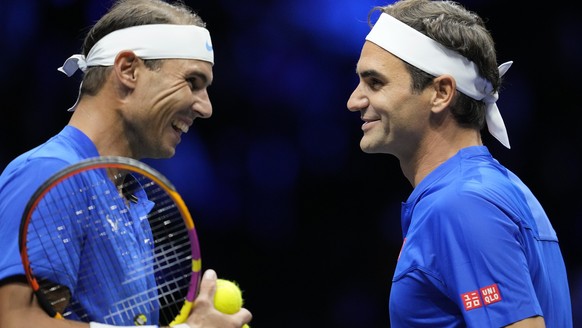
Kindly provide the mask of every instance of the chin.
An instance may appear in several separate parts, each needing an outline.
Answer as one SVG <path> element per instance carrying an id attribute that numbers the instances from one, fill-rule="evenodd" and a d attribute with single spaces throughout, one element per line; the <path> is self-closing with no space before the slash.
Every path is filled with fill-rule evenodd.
<path id="1" fill-rule="evenodd" d="M 168 148 L 170 149 L 159 150 L 156 152 L 151 154 L 148 158 L 157 159 L 167 159 L 172 158 L 175 154 L 175 148 Z"/>
<path id="2" fill-rule="evenodd" d="M 174 151 L 163 153 L 165 154 L 160 154 L 162 155 L 158 158 L 168 159 L 174 157 L 175 153 L 175 150 L 172 150 Z"/>
<path id="3" fill-rule="evenodd" d="M 371 153 L 376 153 L 378 152 L 375 146 L 374 145 L 367 142 L 366 142 L 362 139 L 360 143 L 360 147 L 363 152 L 366 153 L 373 154 Z"/>
<path id="4" fill-rule="evenodd" d="M 177 144 L 176 144 L 170 143 L 172 144 L 164 145 L 159 145 L 161 146 L 158 150 L 159 159 L 160 158 L 171 158 L 175 155 L 177 146 Z"/>

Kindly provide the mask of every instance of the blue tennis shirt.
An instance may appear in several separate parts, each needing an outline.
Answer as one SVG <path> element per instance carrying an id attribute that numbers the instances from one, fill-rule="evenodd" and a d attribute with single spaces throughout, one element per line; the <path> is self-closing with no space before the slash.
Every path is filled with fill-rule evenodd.
<path id="1" fill-rule="evenodd" d="M 104 172 L 94 172 L 82 177 L 101 185 L 90 193 L 86 193 L 68 202 L 40 203 L 37 209 L 61 207 L 60 214 L 52 224 L 30 226 L 45 236 L 43 243 L 51 239 L 51 251 L 40 253 L 31 258 L 31 263 L 36 263 L 35 275 L 68 287 L 73 297 L 82 306 L 66 309 L 67 319 L 98 322 L 127 326 L 134 325 L 135 316 L 145 314 L 148 324 L 156 324 L 158 320 L 157 309 L 145 300 L 157 297 L 157 289 L 153 274 L 153 239 L 147 218 L 147 214 L 153 206 L 142 189 L 134 190 L 135 202 L 127 202 L 118 198 L 117 203 L 105 202 L 105 194 L 109 192 L 117 194 L 116 186 L 109 182 Z M 19 156 L 8 165 L 0 177 L 0 242 L 3 253 L 0 259 L 0 280 L 24 274 L 18 244 L 18 234 L 21 218 L 28 200 L 40 185 L 56 172 L 69 165 L 99 155 L 92 141 L 79 130 L 67 125 L 60 133 L 42 145 Z M 135 309 L 129 314 L 123 311 L 129 307 Z M 35 244 L 30 244 L 29 249 L 36 249 Z M 41 222 L 33 218 L 31 222 Z M 115 210 L 101 211 L 105 208 Z"/>
<path id="2" fill-rule="evenodd" d="M 526 318 L 538 315 L 543 316 L 547 327 L 564 328 L 572 327 L 572 313 L 567 274 L 556 234 L 542 207 L 527 187 L 511 172 L 493 159 L 486 147 L 476 146 L 463 149 L 428 175 L 414 190 L 402 207 L 401 219 L 404 241 L 394 274 L 389 304 L 391 327 L 501 327 Z"/>
<path id="3" fill-rule="evenodd" d="M 90 157 L 99 156 L 98 151 L 90 139 L 79 130 L 67 125 L 59 134 L 53 137 L 43 144 L 19 156 L 9 163 L 0 176 L 0 243 L 4 254 L 0 258 L 0 280 L 11 276 L 24 274 L 18 247 L 18 236 L 20 221 L 27 203 L 38 187 L 55 173 L 69 165 Z"/>

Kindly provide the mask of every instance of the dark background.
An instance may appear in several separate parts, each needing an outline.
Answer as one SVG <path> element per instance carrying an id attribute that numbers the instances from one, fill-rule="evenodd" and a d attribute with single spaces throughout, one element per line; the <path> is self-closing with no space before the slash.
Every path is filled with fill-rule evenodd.
<path id="1" fill-rule="evenodd" d="M 355 66 L 368 27 L 366 21 L 369 9 L 387 2 L 376 0 L 247 0 L 185 1 L 203 17 L 212 35 L 215 52 L 214 82 L 209 91 L 215 109 L 211 119 L 197 121 L 180 146 L 174 159 L 149 162 L 173 180 L 191 209 L 200 235 L 204 268 L 215 268 L 221 277 L 238 281 L 243 289 L 247 306 L 255 314 L 251 327 L 388 327 L 388 298 L 390 282 L 401 243 L 400 204 L 412 191 L 393 156 L 363 154 L 358 146 L 361 135 L 359 115 L 346 110 L 346 102 L 357 81 Z M 513 59 L 498 105 L 508 128 L 512 149 L 506 149 L 484 132 L 484 140 L 496 157 L 525 181 L 542 202 L 558 233 L 569 272 L 575 322 L 582 325 L 582 250 L 580 242 L 582 228 L 580 103 L 582 67 L 581 20 L 573 3 L 556 2 L 526 9 L 506 0 L 461 2 L 484 17 L 497 43 L 499 63 Z M 69 119 L 66 109 L 75 102 L 80 75 L 69 78 L 56 70 L 71 54 L 78 53 L 85 32 L 106 10 L 112 1 L 48 0 L 0 0 L 0 89 L 2 93 L 0 141 L 0 164 L 2 168 L 14 157 L 59 132 Z"/>

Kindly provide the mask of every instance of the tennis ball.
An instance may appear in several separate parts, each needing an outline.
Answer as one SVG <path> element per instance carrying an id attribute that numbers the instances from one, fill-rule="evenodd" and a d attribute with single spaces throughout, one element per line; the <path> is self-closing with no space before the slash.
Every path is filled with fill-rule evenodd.
<path id="1" fill-rule="evenodd" d="M 242 292 L 239 287 L 235 282 L 223 279 L 217 279 L 217 285 L 216 292 L 214 298 L 214 305 L 216 309 L 224 313 L 229 314 L 233 314 L 237 312 L 242 308 L 243 304 Z M 245 324 L 242 328 L 249 328 L 249 326 Z"/>

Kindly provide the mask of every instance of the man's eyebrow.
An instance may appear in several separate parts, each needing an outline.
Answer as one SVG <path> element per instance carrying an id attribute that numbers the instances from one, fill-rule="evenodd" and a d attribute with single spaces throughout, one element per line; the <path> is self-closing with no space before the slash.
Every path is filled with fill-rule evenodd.
<path id="1" fill-rule="evenodd" d="M 370 70 L 365 70 L 361 72 L 358 72 L 356 69 L 356 73 L 362 78 L 366 78 L 373 77 L 383 79 L 385 79 L 385 76 L 376 70 L 372 69 L 368 69 Z"/>

